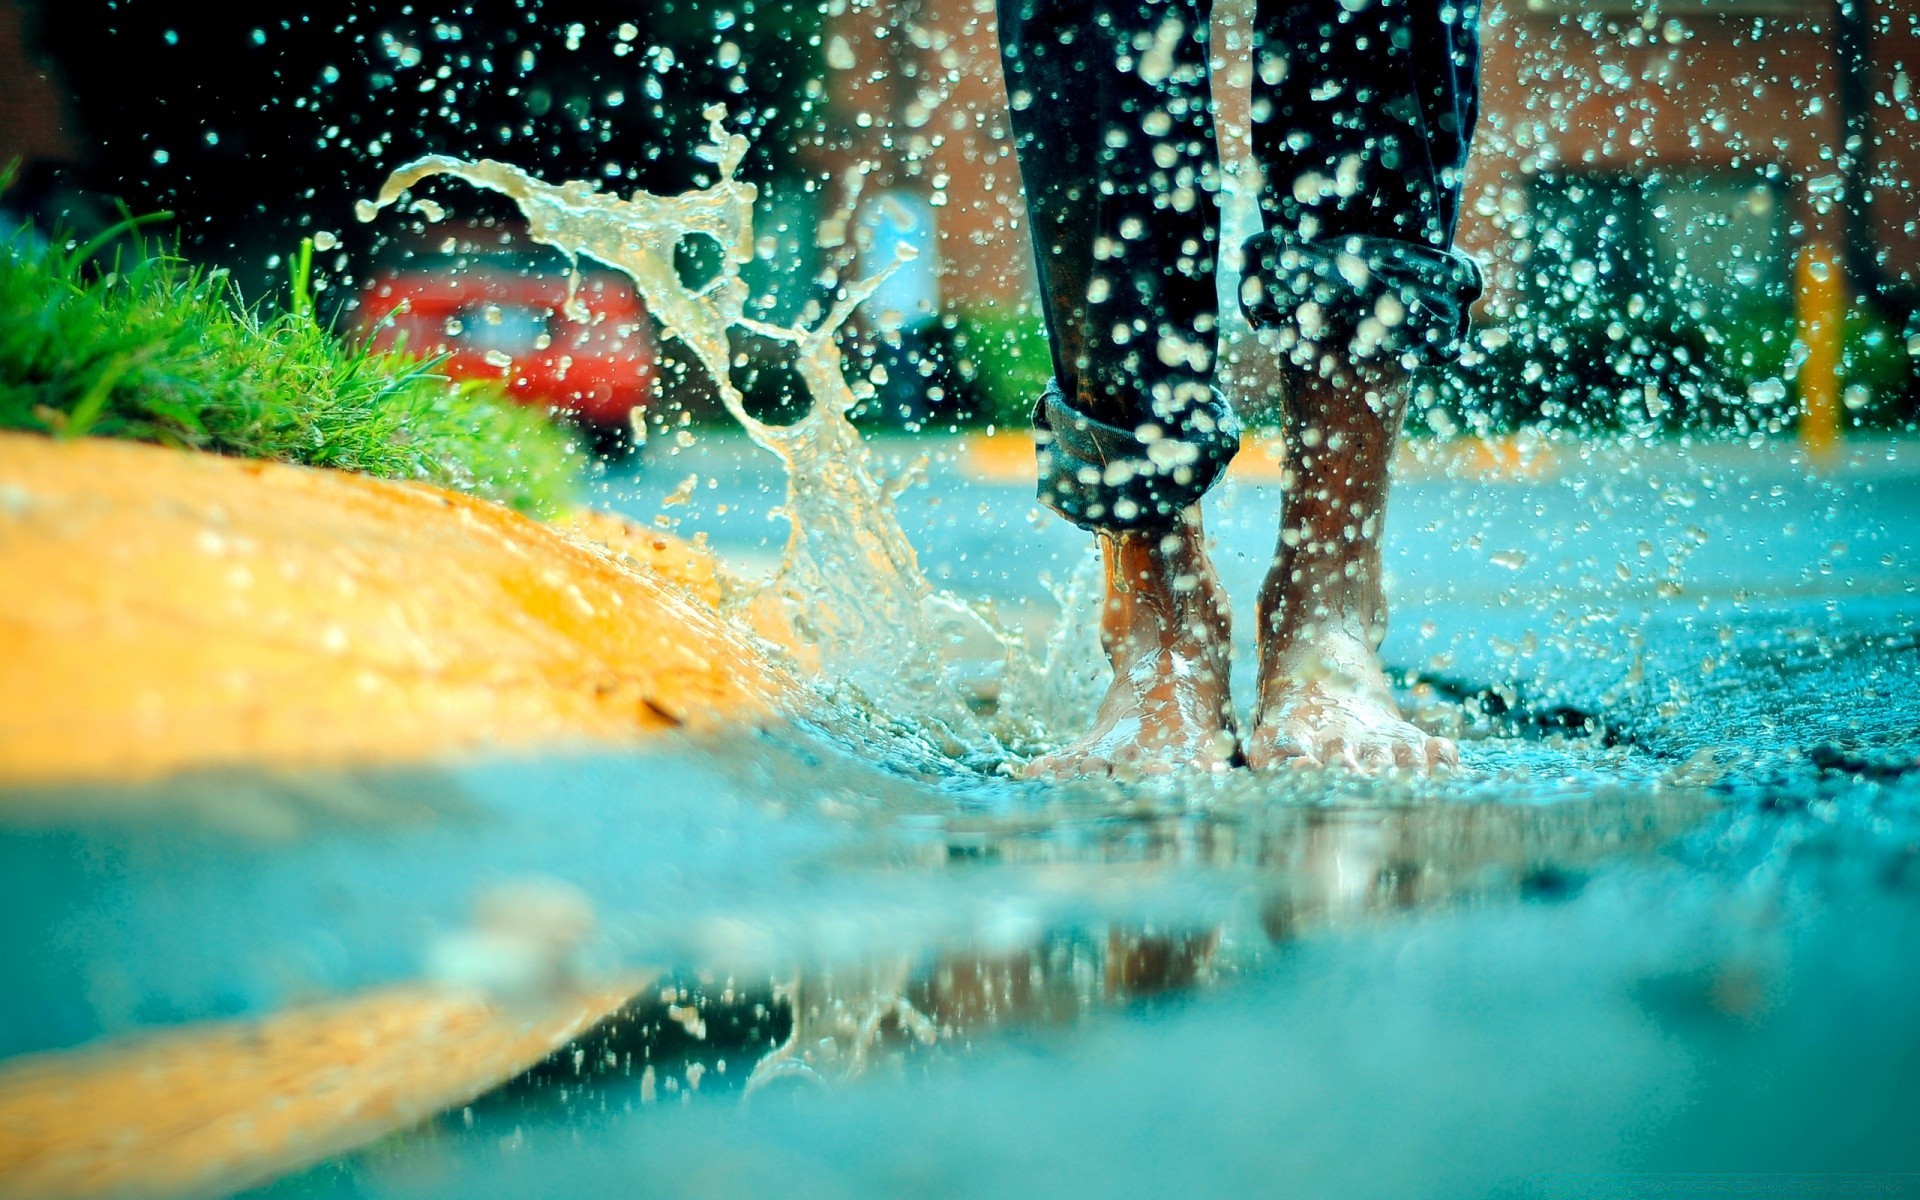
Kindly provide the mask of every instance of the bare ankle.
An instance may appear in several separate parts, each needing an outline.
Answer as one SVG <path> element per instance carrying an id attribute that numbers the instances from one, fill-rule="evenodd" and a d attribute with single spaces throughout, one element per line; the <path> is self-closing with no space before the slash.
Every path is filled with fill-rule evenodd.
<path id="1" fill-rule="evenodd" d="M 1225 770 L 1236 745 L 1229 673 L 1230 620 L 1224 596 L 1207 555 L 1197 510 L 1169 530 L 1102 535 L 1100 542 L 1107 574 L 1102 633 L 1114 674 L 1088 735 L 1028 765 L 1029 774 L 1044 776 L 1109 774 L 1188 767 Z"/>
<path id="2" fill-rule="evenodd" d="M 1358 369 L 1330 376 L 1304 375 L 1291 387 L 1291 416 L 1286 429 L 1285 502 L 1275 559 L 1262 588 L 1259 605 L 1259 634 L 1263 675 L 1275 660 L 1324 640 L 1359 642 L 1371 654 L 1384 637 L 1387 613 L 1383 586 L 1380 549 L 1392 456 L 1405 406 L 1403 381 L 1394 372 Z"/>
<path id="3" fill-rule="evenodd" d="M 1224 595 L 1206 550 L 1204 533 L 1197 510 L 1189 510 L 1171 529 L 1102 534 L 1101 543 L 1106 572 L 1106 602 L 1101 626 L 1107 640 L 1144 638 L 1162 643 L 1171 640 L 1210 642 L 1223 639 L 1228 616 Z"/>
<path id="4" fill-rule="evenodd" d="M 1262 769 L 1286 762 L 1315 762 L 1364 770 L 1431 770 L 1458 762 L 1454 746 L 1417 729 L 1402 718 L 1378 655 L 1388 618 L 1380 560 L 1390 463 L 1404 409 L 1404 391 L 1384 376 L 1355 375 L 1309 379 L 1293 393 L 1295 415 L 1287 430 L 1286 505 L 1274 561 L 1262 590 L 1260 603 L 1258 700 L 1246 752 L 1248 764 Z"/>

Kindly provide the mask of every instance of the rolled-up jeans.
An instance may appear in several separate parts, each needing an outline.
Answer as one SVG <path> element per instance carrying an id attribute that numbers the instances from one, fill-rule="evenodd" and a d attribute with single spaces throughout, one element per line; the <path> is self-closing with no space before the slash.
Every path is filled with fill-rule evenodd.
<path id="1" fill-rule="evenodd" d="M 999 0 L 999 35 L 1054 378 L 1034 407 L 1042 502 L 1083 528 L 1112 531 L 1165 528 L 1215 484 L 1239 446 L 1239 425 L 1213 382 L 1217 336 L 1218 171 L 1208 70 L 1209 0 Z M 1481 282 L 1473 262 L 1452 248 L 1468 144 L 1477 113 L 1477 11 L 1471 0 L 1259 0 L 1254 29 L 1253 151 L 1262 175 L 1263 232 L 1248 242 L 1241 303 L 1263 342 L 1300 371 L 1372 363 L 1410 368 L 1454 353 Z"/>

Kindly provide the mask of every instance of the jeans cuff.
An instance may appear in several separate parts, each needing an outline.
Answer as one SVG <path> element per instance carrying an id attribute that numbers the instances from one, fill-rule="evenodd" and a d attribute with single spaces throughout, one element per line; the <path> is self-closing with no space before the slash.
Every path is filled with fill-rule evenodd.
<path id="1" fill-rule="evenodd" d="M 1455 355 L 1468 327 L 1469 309 L 1482 291 L 1480 270 L 1472 259 L 1458 251 L 1387 237 L 1353 236 L 1314 241 L 1268 232 L 1251 237 L 1245 245 L 1248 270 L 1242 289 L 1242 305 L 1253 327 L 1276 334 L 1280 348 L 1304 366 L 1323 352 L 1342 353 L 1358 360 L 1400 359 L 1409 368 Z"/>
<path id="2" fill-rule="evenodd" d="M 1186 407 L 1174 422 L 1151 421 L 1131 430 L 1095 420 L 1071 406 L 1056 381 L 1050 381 L 1033 411 L 1038 469 L 1038 497 L 1043 504 L 1083 529 L 1114 532 L 1168 528 L 1214 484 L 1239 448 L 1241 428 L 1220 392 L 1210 389 L 1207 401 Z"/>

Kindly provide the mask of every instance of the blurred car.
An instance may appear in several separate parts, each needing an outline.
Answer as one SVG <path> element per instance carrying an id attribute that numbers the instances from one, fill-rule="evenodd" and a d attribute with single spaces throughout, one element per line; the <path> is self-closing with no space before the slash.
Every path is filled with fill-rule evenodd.
<path id="1" fill-rule="evenodd" d="M 516 242 L 510 232 L 491 231 L 479 245 L 451 236 L 438 252 L 405 254 L 376 269 L 361 293 L 357 322 L 375 346 L 425 355 L 446 354 L 443 369 L 454 379 L 495 379 L 504 382 L 510 394 L 526 403 L 547 408 L 586 427 L 604 445 L 627 440 L 656 391 L 657 363 L 649 319 L 631 282 L 612 272 L 584 272 L 576 294 L 586 318 L 578 321 L 564 313 L 569 278 L 557 258 Z"/>

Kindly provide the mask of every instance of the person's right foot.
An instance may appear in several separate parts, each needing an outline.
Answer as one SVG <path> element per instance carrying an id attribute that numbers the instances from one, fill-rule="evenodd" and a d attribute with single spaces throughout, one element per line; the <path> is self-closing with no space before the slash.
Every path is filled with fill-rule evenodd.
<path id="1" fill-rule="evenodd" d="M 1458 765 L 1458 750 L 1449 740 L 1429 735 L 1402 717 L 1371 639 L 1356 630 L 1353 622 L 1336 622 L 1325 628 L 1304 630 L 1298 638 L 1274 634 L 1263 644 L 1253 720 L 1244 744 L 1248 767 L 1261 771 L 1283 765 L 1341 766 L 1366 773 L 1397 769 L 1426 773 Z"/>
<path id="2" fill-rule="evenodd" d="M 1129 534 L 1101 537 L 1107 577 L 1101 635 L 1115 674 L 1089 734 L 1059 751 L 1034 759 L 1026 768 L 1027 777 L 1066 778 L 1164 773 L 1183 768 L 1217 771 L 1229 767 L 1235 748 L 1229 678 L 1230 621 L 1226 598 L 1207 556 L 1197 515 L 1166 534 Z"/>

